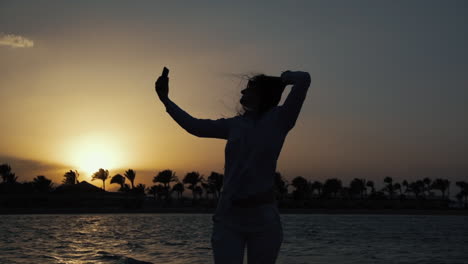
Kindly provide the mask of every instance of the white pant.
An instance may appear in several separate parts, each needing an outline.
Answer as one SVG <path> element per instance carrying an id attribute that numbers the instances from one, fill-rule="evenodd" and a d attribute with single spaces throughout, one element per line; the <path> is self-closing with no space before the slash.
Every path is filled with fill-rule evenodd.
<path id="1" fill-rule="evenodd" d="M 276 260 L 283 238 L 281 222 L 278 221 L 267 228 L 259 231 L 248 230 L 250 231 L 241 230 L 227 226 L 221 222 L 214 222 L 211 241 L 212 245 L 215 264 L 243 264 L 244 250 L 247 246 L 247 256 L 249 264 L 274 264 Z"/>

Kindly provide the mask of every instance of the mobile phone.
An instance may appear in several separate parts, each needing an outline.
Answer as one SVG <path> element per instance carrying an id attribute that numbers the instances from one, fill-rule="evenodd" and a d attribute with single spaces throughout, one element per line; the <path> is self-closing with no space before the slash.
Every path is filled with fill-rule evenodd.
<path id="1" fill-rule="evenodd" d="M 169 69 L 165 67 L 163 69 L 162 76 L 164 77 L 168 77 Z"/>

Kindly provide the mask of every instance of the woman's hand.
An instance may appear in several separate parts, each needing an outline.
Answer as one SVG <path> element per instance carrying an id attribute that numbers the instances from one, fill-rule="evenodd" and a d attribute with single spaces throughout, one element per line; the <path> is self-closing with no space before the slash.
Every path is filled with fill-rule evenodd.
<path id="1" fill-rule="evenodd" d="M 162 101 L 165 105 L 168 100 L 169 84 L 168 86 L 169 79 L 167 76 L 161 75 L 157 80 L 155 84 L 155 88 L 156 92 L 157 93 L 160 100 Z"/>
<path id="2" fill-rule="evenodd" d="M 287 70 L 287 71 L 282 72 L 281 77 L 282 81 L 287 85 L 291 85 L 301 81 L 308 81 L 310 84 L 310 77 L 309 73 L 300 71 L 291 71 Z"/>
<path id="3" fill-rule="evenodd" d="M 292 72 L 288 70 L 283 72 L 282 73 L 280 77 L 283 80 L 281 81 L 287 85 L 290 85 L 294 83 L 294 79 L 291 77 L 293 77 L 291 73 L 292 73 Z"/>

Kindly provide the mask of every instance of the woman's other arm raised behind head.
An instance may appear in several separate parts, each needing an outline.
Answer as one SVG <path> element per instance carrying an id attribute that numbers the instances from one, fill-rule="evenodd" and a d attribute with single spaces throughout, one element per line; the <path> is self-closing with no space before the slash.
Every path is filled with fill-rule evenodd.
<path id="1" fill-rule="evenodd" d="M 229 134 L 229 126 L 231 119 L 225 119 L 223 118 L 215 120 L 207 119 L 201 119 L 195 118 L 190 115 L 183 110 L 173 102 L 169 99 L 166 99 L 164 103 L 167 113 L 184 129 L 191 134 L 199 137 L 212 138 L 227 139 Z"/>
<path id="2" fill-rule="evenodd" d="M 309 72 L 295 71 L 287 71 L 282 73 L 281 77 L 283 80 L 285 82 L 293 85 L 289 94 L 284 103 L 280 108 L 280 118 L 281 122 L 285 127 L 288 131 L 293 128 L 299 115 L 301 109 L 311 82 L 311 78 Z"/>

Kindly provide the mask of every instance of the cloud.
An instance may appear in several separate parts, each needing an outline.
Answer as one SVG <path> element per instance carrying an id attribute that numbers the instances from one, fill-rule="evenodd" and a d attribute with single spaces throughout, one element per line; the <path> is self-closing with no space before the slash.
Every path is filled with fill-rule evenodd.
<path id="1" fill-rule="evenodd" d="M 16 48 L 29 48 L 34 46 L 34 42 L 31 40 L 27 38 L 17 35 L 0 33 L 0 46 L 8 46 Z"/>
<path id="2" fill-rule="evenodd" d="M 62 164 L 30 159 L 25 159 L 7 155 L 0 154 L 0 164 L 6 163 L 10 165 L 13 173 L 15 173 L 18 178 L 19 182 L 29 181 L 38 175 L 44 175 L 49 178 L 56 182 L 61 182 L 63 174 L 74 167 Z"/>

